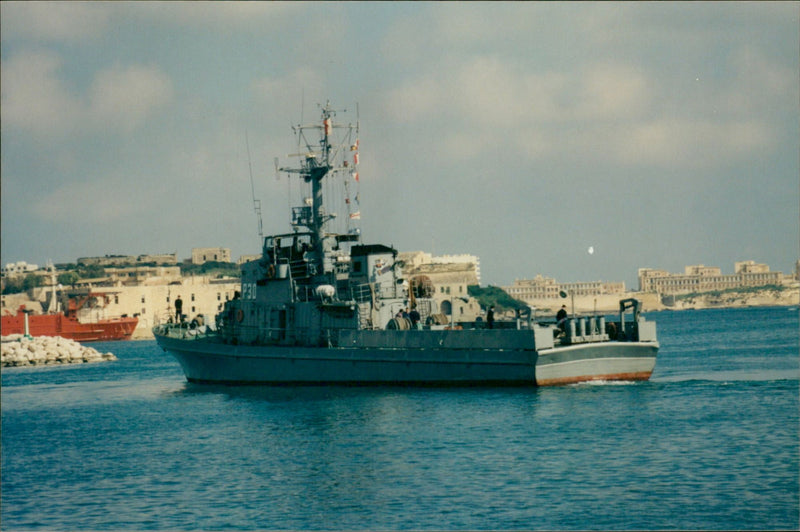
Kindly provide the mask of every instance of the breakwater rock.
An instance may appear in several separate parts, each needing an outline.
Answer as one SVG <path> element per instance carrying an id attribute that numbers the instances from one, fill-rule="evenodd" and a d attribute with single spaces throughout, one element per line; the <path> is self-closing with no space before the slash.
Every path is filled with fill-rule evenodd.
<path id="1" fill-rule="evenodd" d="M 0 366 L 5 367 L 47 365 L 100 362 L 118 360 L 111 352 L 103 354 L 92 348 L 84 346 L 72 340 L 59 337 L 49 337 L 45 336 L 30 338 L 17 334 L 2 337 L 0 353 Z"/>

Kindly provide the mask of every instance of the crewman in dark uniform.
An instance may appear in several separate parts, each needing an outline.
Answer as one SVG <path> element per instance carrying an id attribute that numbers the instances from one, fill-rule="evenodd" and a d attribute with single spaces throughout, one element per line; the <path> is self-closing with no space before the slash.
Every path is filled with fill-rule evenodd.
<path id="1" fill-rule="evenodd" d="M 558 312 L 556 316 L 557 322 L 557 326 L 564 330 L 565 330 L 565 323 L 567 319 L 568 315 L 566 308 L 566 305 L 562 305 L 562 308 Z"/>

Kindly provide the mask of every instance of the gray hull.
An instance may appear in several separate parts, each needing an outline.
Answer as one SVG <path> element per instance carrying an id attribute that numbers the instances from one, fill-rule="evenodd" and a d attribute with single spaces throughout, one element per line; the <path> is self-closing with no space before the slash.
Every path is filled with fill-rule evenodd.
<path id="1" fill-rule="evenodd" d="M 586 345 L 544 350 L 544 357 L 548 363 L 542 368 L 542 356 L 534 349 L 414 349 L 404 348 L 384 349 L 371 347 L 351 348 L 257 346 L 232 345 L 202 340 L 186 340 L 157 335 L 159 345 L 177 358 L 189 382 L 238 384 L 350 384 L 493 385 L 542 385 L 605 379 L 612 375 L 630 375 L 631 380 L 648 378 L 655 364 L 655 347 L 632 343 L 611 342 L 598 346 Z M 540 378 L 541 371 L 546 376 L 545 380 Z"/>
<path id="2" fill-rule="evenodd" d="M 604 342 L 561 347 L 539 351 L 536 370 L 537 385 L 558 385 L 589 381 L 608 381 L 649 380 L 655 366 L 658 348 L 658 344 L 654 342 Z"/>
<path id="3" fill-rule="evenodd" d="M 237 346 L 201 341 L 184 341 L 160 336 L 158 343 L 178 360 L 189 382 L 240 384 L 492 384 L 534 385 L 535 380 L 536 351 L 431 350 L 257 346 Z"/>

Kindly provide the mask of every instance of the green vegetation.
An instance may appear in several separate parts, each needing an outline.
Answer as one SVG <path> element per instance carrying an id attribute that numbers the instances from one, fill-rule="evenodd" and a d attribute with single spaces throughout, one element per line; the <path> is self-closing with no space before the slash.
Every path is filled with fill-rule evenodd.
<path id="1" fill-rule="evenodd" d="M 24 276 L 4 277 L 2 295 L 21 293 L 25 292 L 33 288 L 43 286 L 46 284 L 45 280 L 49 278 L 49 272 L 40 271 L 27 274 Z M 57 282 L 65 286 L 71 286 L 80 279 L 92 279 L 105 277 L 105 271 L 100 265 L 82 266 L 77 266 L 73 264 L 69 264 L 62 273 L 58 273 Z"/>
<path id="2" fill-rule="evenodd" d="M 770 284 L 770 285 L 731 288 L 722 290 L 717 290 L 705 292 L 694 292 L 683 294 L 675 294 L 674 297 L 675 301 L 682 300 L 692 300 L 698 297 L 705 296 L 719 297 L 723 295 L 750 294 L 765 291 L 772 291 L 779 292 L 785 290 L 786 286 Z"/>
<path id="3" fill-rule="evenodd" d="M 23 277 L 19 277 L 9 278 L 4 280 L 4 287 L 2 293 L 2 295 L 19 293 L 44 285 L 44 278 L 41 276 L 33 273 L 29 273 Z"/>
<path id="4" fill-rule="evenodd" d="M 67 271 L 69 272 L 62 273 L 57 276 L 58 283 L 64 286 L 69 286 L 73 285 L 80 279 L 80 275 L 75 271 Z"/>
<path id="5" fill-rule="evenodd" d="M 490 286 L 483 288 L 477 285 L 468 286 L 468 294 L 478 300 L 482 308 L 488 309 L 493 304 L 498 312 L 502 312 L 506 310 L 510 310 L 523 309 L 529 307 L 526 303 L 513 298 L 499 287 L 494 286 Z"/>
<path id="6" fill-rule="evenodd" d="M 89 279 L 105 277 L 105 271 L 103 267 L 99 265 L 79 265 L 75 271 L 80 279 Z"/>
<path id="7" fill-rule="evenodd" d="M 240 269 L 238 265 L 234 263 L 226 262 L 210 261 L 200 265 L 184 263 L 180 265 L 181 275 L 185 276 L 194 275 L 203 275 L 216 276 L 217 278 L 228 277 L 240 277 Z"/>

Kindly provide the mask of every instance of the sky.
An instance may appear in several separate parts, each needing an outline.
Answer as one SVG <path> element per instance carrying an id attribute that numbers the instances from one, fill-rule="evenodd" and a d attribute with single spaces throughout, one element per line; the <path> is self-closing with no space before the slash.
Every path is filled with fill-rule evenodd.
<path id="1" fill-rule="evenodd" d="M 273 158 L 288 167 L 297 143 L 290 126 L 319 119 L 319 105 L 329 100 L 342 121 L 359 121 L 359 190 L 363 242 L 384 243 L 402 251 L 478 255 L 482 285 L 505 285 L 540 274 L 561 281 L 621 281 L 636 289 L 638 267 L 682 272 L 685 265 L 706 264 L 732 274 L 735 261 L 767 263 L 773 271 L 792 272 L 800 253 L 800 4 L 795 2 L 624 3 L 476 2 L 248 2 L 4 2 L 0 3 L 0 158 L 2 263 L 74 262 L 78 257 L 172 253 L 187 259 L 193 247 L 228 247 L 234 258 L 261 250 L 252 192 L 261 203 L 265 234 L 289 231 L 291 179 L 275 176 Z"/>

